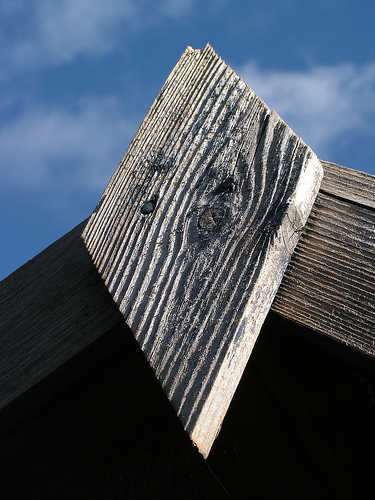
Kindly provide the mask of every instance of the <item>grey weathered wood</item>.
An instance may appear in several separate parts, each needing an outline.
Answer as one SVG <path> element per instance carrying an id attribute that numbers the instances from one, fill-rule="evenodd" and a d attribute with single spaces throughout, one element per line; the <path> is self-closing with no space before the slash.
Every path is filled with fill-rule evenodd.
<path id="1" fill-rule="evenodd" d="M 190 436 L 204 456 L 208 455 L 249 357 L 253 346 L 278 287 L 319 188 L 323 169 L 314 154 L 208 46 L 203 52 L 187 49 L 158 96 L 104 193 L 100 204 L 86 226 L 83 236 L 94 262 Z"/>
<path id="2" fill-rule="evenodd" d="M 0 410 L 12 402 L 107 332 L 122 321 L 122 317 L 98 275 L 91 261 L 80 236 L 85 225 L 85 221 L 9 276 L 0 283 Z"/>
<path id="3" fill-rule="evenodd" d="M 322 161 L 325 172 L 320 192 L 307 223 L 272 307 L 280 314 L 314 330 L 341 341 L 370 356 L 374 356 L 375 334 L 374 285 L 374 210 L 375 177 Z M 0 407 L 0 411 L 5 409 L 39 382 L 44 380 L 73 357 L 121 323 L 122 317 L 98 276 L 80 237 L 84 222 L 0 283 Z M 212 224 L 208 216 L 206 224 Z M 4 411 L 0 415 L 3 421 Z"/>
<path id="4" fill-rule="evenodd" d="M 301 238 L 285 275 L 272 307 L 275 312 L 340 341 L 367 354 L 375 356 L 375 210 L 375 177 L 366 174 L 323 162 L 325 172 L 321 189 L 307 223 L 302 232 Z"/>
<path id="5" fill-rule="evenodd" d="M 369 208 L 375 208 L 375 177 L 367 173 L 355 170 L 325 161 L 321 161 L 324 171 L 324 175 L 321 186 L 321 190 L 331 195 L 338 196 L 345 200 L 358 203 Z"/>

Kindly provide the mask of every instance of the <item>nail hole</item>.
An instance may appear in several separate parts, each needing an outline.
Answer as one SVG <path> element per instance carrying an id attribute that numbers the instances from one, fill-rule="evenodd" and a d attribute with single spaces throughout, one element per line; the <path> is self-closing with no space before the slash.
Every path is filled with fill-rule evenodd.
<path id="1" fill-rule="evenodd" d="M 229 177 L 223 181 L 217 188 L 215 192 L 217 194 L 219 194 L 225 192 L 234 192 L 236 185 L 235 180 L 233 177 Z"/>
<path id="2" fill-rule="evenodd" d="M 141 208 L 141 213 L 145 215 L 152 213 L 155 209 L 156 205 L 156 200 L 150 200 L 144 204 Z"/>

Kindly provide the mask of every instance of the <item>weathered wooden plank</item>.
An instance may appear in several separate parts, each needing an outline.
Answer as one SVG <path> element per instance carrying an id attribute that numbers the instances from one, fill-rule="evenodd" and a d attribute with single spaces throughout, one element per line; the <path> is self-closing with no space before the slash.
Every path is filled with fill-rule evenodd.
<path id="1" fill-rule="evenodd" d="M 0 367 L 0 410 L 12 402 L 107 332 L 123 320 L 92 263 L 80 236 L 85 225 L 85 221 L 1 282 L 0 287 L 0 350 L 1 354 Z"/>
<path id="2" fill-rule="evenodd" d="M 375 321 L 373 287 L 374 280 L 373 217 L 375 177 L 322 161 L 325 171 L 322 189 L 296 251 L 273 306 L 274 310 L 290 319 L 341 341 L 373 357 L 375 340 L 373 325 Z M 121 316 L 102 283 L 98 278 L 89 256 L 80 238 L 84 223 L 0 283 L 0 351 L 2 355 L 0 362 L 0 410 L 6 407 L 69 360 L 122 321 Z M 344 222 L 344 230 L 338 230 L 340 221 Z M 303 299 L 295 306 L 300 293 Z M 361 262 L 358 267 L 357 252 Z M 358 237 L 358 227 L 362 236 Z M 175 97 L 180 94 L 177 88 Z"/>
<path id="3" fill-rule="evenodd" d="M 83 237 L 94 262 L 190 436 L 204 456 L 208 455 L 249 357 L 253 346 L 282 278 L 283 274 L 318 191 L 322 174 L 322 167 L 314 154 L 275 113 L 271 111 L 214 52 L 208 45 L 203 52 L 187 49 L 160 93 L 105 191 L 97 209 L 86 226 Z"/>
<path id="4" fill-rule="evenodd" d="M 358 203 L 370 208 L 375 208 L 375 177 L 367 173 L 358 171 L 332 163 L 325 161 L 321 161 L 324 171 L 324 175 L 321 186 L 321 190 L 332 195 L 338 196 L 345 200 Z"/>
<path id="5" fill-rule="evenodd" d="M 368 175 L 363 178 L 363 191 L 355 186 L 348 190 L 349 199 L 355 198 L 355 203 L 337 197 L 338 193 L 345 197 L 345 191 L 341 191 L 341 187 L 345 182 L 345 176 L 348 169 L 342 169 L 342 176 L 339 175 L 340 167 L 334 166 L 337 175 L 322 183 L 322 189 L 317 198 L 307 223 L 302 232 L 301 238 L 289 265 L 272 307 L 274 311 L 292 320 L 325 334 L 367 354 L 375 356 L 375 211 L 371 207 L 375 198 L 375 191 L 366 193 L 367 186 L 374 185 L 374 178 Z M 361 173 L 350 172 L 351 177 L 361 179 Z M 366 207 L 358 204 L 360 200 L 371 205 Z M 333 192 L 334 196 L 327 194 L 328 189 Z M 354 188 L 357 192 L 353 195 Z"/>
<path id="6" fill-rule="evenodd" d="M 97 279 L 96 271 L 80 237 L 84 222 L 0 283 L 0 350 L 2 354 L 0 362 L 0 411 L 8 407 L 17 399 L 97 339 L 102 337 L 123 319 L 101 281 Z M 337 340 L 370 356 L 374 355 L 375 334 L 374 287 L 374 249 L 367 246 L 373 239 L 371 224 L 375 224 L 372 209 L 327 195 L 327 189 L 337 192 L 333 180 L 318 197 L 314 206 L 273 304 L 272 309 L 283 316 Z M 358 238 L 357 225 L 369 217 L 370 221 L 368 238 Z M 345 218 L 349 218 L 356 212 L 356 220 L 345 224 L 344 233 L 336 228 Z M 343 178 L 348 169 L 334 166 Z M 336 211 L 336 203 L 340 207 L 345 206 L 344 219 L 342 208 Z M 363 191 L 370 183 L 367 174 Z M 362 259 L 358 269 L 357 253 Z M 1 412 L 2 426 L 7 425 Z M 58 286 L 55 279 L 60 280 L 62 286 Z M 12 423 L 17 418 L 13 412 Z M 324 227 L 324 231 L 319 230 L 320 225 Z"/>

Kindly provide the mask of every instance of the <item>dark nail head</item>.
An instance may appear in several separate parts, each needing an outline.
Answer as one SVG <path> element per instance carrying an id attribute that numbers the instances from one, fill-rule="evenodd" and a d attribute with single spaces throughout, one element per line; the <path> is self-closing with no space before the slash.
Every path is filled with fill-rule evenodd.
<path id="1" fill-rule="evenodd" d="M 156 206 L 154 201 L 147 201 L 141 208 L 141 213 L 145 215 L 152 213 L 155 209 L 155 205 Z"/>

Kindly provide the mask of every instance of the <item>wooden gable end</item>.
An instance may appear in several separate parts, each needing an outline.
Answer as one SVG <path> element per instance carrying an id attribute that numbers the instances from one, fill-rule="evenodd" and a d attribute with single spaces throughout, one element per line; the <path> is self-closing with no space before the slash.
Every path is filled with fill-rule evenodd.
<path id="1" fill-rule="evenodd" d="M 148 115 L 161 142 L 146 152 L 149 136 L 144 125 L 127 154 L 133 164 L 122 163 L 92 216 L 0 283 L 0 431 L 1 491 L 10 498 L 109 498 L 146 497 L 178 498 L 184 490 L 192 498 L 235 498 L 250 494 L 264 498 L 350 498 L 367 493 L 373 468 L 375 371 L 374 367 L 375 295 L 375 177 L 317 159 L 277 116 L 207 47 L 204 52 L 187 50 L 181 76 L 198 71 L 197 87 L 190 79 L 180 91 L 175 68 L 162 91 L 168 95 L 168 84 L 175 88 L 170 102 L 159 97 Z M 201 377 L 209 389 L 200 400 L 191 392 L 179 417 L 206 456 L 237 386 L 236 394 L 210 456 L 205 462 L 189 441 L 133 337 L 134 333 L 155 372 L 169 347 L 174 363 L 164 363 L 176 388 L 199 387 Z M 203 135 L 193 118 L 209 119 L 200 96 L 204 95 L 222 121 L 214 137 Z M 218 70 L 234 92 L 228 101 L 207 84 L 215 79 Z M 153 327 L 167 310 L 166 339 Z M 164 268 L 173 273 L 165 274 L 168 293 L 158 295 Z M 172 112 L 169 133 L 164 126 L 170 115 L 157 112 L 159 106 Z M 207 360 L 214 376 L 196 370 Z M 181 323 L 186 340 L 172 334 Z M 247 364 L 254 340 L 262 326 L 260 337 Z M 157 273 L 150 278 L 146 270 L 155 263 Z M 196 97 L 184 107 L 185 92 Z M 282 197 L 271 190 L 267 186 L 281 187 Z M 313 200 L 319 186 L 320 166 L 324 173 L 317 197 Z M 310 193 L 308 204 L 297 193 Z M 191 361 L 189 347 L 199 346 Z M 176 295 L 174 287 L 183 283 L 182 292 Z M 248 269 L 259 264 L 259 275 Z M 257 253 L 252 253 L 253 242 L 258 242 Z M 177 411 L 180 403 L 170 398 Z M 191 414 L 196 425 L 187 424 Z M 186 215 L 178 206 L 189 207 Z M 260 190 L 250 190 L 260 182 Z M 189 289 L 196 278 L 198 286 Z"/>

